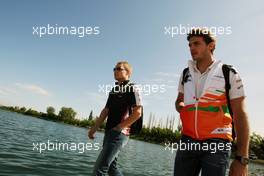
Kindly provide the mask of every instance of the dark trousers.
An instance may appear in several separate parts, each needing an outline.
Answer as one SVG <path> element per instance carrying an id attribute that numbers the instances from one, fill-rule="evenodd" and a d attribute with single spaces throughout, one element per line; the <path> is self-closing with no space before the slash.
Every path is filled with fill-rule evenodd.
<path id="1" fill-rule="evenodd" d="M 185 147 L 181 150 L 178 148 L 176 155 L 174 169 L 174 176 L 198 176 L 200 172 L 202 176 L 226 176 L 226 171 L 229 165 L 229 159 L 231 152 L 231 143 L 222 139 L 211 139 L 203 141 L 198 141 L 186 136 L 182 136 L 181 143 Z"/>

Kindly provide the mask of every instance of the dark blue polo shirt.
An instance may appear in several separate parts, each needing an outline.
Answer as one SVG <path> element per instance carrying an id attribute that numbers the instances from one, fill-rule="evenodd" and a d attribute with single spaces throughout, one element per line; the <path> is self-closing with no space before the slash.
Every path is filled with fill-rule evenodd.
<path id="1" fill-rule="evenodd" d="M 109 110 L 106 126 L 106 130 L 112 129 L 112 128 L 116 126 L 121 122 L 128 118 L 129 116 L 132 112 L 132 107 L 135 106 L 142 106 L 141 95 L 140 97 L 139 89 L 132 83 L 131 84 L 129 80 L 122 82 L 119 86 L 117 82 L 114 87 L 109 94 L 108 99 L 106 105 L 106 106 Z"/>

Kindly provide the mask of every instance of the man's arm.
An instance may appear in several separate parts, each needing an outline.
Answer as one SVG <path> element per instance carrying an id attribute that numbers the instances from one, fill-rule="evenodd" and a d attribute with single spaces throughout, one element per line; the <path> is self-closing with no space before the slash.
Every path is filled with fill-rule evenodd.
<path id="1" fill-rule="evenodd" d="M 142 107 L 143 109 L 142 103 L 142 99 L 141 97 L 139 88 L 135 85 L 133 85 L 133 92 L 131 92 L 129 98 L 128 102 L 131 108 L 132 108 L 132 112 L 129 117 L 125 119 L 125 120 L 121 122 L 115 127 L 114 128 L 115 130 L 120 131 L 120 130 L 130 126 L 139 119 L 142 115 Z"/>
<path id="2" fill-rule="evenodd" d="M 179 91 L 177 99 L 175 103 L 176 110 L 180 113 L 180 111 L 184 106 L 184 94 L 180 92 Z"/>
<path id="3" fill-rule="evenodd" d="M 248 158 L 249 142 L 249 125 L 248 118 L 247 114 L 245 110 L 245 97 L 242 97 L 231 100 L 230 102 L 233 113 L 234 119 L 234 124 L 237 137 L 237 151 L 236 155 L 237 155 Z M 248 173 L 248 166 L 246 165 L 242 165 L 239 161 L 235 159 L 232 163 L 230 167 L 230 170 L 229 175 L 232 176 L 236 176 L 247 175 Z"/>
<path id="4" fill-rule="evenodd" d="M 249 127 L 248 116 L 245 109 L 245 98 L 243 97 L 239 97 L 241 98 L 237 98 L 230 101 L 231 107 L 233 112 L 235 129 L 237 136 L 237 155 L 248 157 L 249 143 Z"/>
<path id="5" fill-rule="evenodd" d="M 97 118 L 94 126 L 92 127 L 91 128 L 88 133 L 88 137 L 91 139 L 95 138 L 94 137 L 94 134 L 98 129 L 100 126 L 105 120 L 108 115 L 109 110 L 106 106 L 101 112 L 99 117 Z"/>
<path id="6" fill-rule="evenodd" d="M 95 123 L 94 128 L 97 130 L 100 126 L 105 120 L 108 115 L 109 109 L 105 107 L 101 112 L 99 117 L 97 118 Z"/>
<path id="7" fill-rule="evenodd" d="M 118 125 L 116 126 L 119 128 L 123 129 L 130 126 L 141 117 L 142 113 L 142 106 L 134 106 L 132 109 L 132 114 L 125 120 Z"/>
<path id="8" fill-rule="evenodd" d="M 175 102 L 175 106 L 176 110 L 180 113 L 180 111 L 184 106 L 184 92 L 183 94 L 184 90 L 184 87 L 182 83 L 183 75 L 183 73 L 182 73 L 179 80 L 178 87 L 178 93 L 179 91 L 177 98 Z"/>

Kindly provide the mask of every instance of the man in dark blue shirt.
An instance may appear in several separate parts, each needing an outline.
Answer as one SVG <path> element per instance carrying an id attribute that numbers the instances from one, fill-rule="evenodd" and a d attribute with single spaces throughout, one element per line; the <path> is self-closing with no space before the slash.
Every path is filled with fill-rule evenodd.
<path id="1" fill-rule="evenodd" d="M 142 115 L 142 103 L 140 95 L 138 90 L 134 84 L 130 83 L 129 79 L 132 73 L 132 69 L 130 65 L 126 61 L 122 61 L 117 63 L 114 69 L 114 76 L 117 81 L 114 88 L 110 91 L 106 105 L 102 111 L 100 115 L 96 120 L 95 125 L 89 130 L 88 135 L 89 139 L 93 139 L 96 131 L 103 122 L 107 118 L 105 133 L 103 144 L 103 148 L 98 157 L 94 168 L 93 175 L 98 176 L 103 176 L 108 174 L 112 176 L 122 176 L 123 174 L 118 170 L 117 165 L 117 159 L 118 155 L 121 150 L 128 142 L 129 136 L 131 129 L 131 125 L 138 120 Z"/>

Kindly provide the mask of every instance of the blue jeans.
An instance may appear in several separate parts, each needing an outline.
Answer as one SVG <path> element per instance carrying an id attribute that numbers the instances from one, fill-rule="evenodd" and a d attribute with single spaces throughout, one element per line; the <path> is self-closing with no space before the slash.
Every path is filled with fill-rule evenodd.
<path id="1" fill-rule="evenodd" d="M 120 132 L 111 129 L 111 130 L 106 130 L 103 142 L 103 146 L 102 150 L 99 155 L 95 164 L 94 170 L 93 172 L 93 176 L 105 176 L 109 174 L 109 176 L 123 176 L 123 174 L 118 170 L 117 163 L 117 158 L 119 153 L 123 147 L 127 144 L 129 137 Z"/>
<path id="2" fill-rule="evenodd" d="M 192 144 L 192 146 L 197 145 L 203 146 L 205 147 L 201 149 L 193 147 L 188 150 L 178 150 L 176 154 L 175 162 L 174 167 L 174 176 L 198 176 L 200 172 L 202 176 L 226 176 L 226 171 L 229 165 L 229 159 L 231 152 L 231 143 L 227 141 L 220 139 L 211 139 L 204 141 L 200 141 L 194 140 L 186 136 L 182 136 L 181 143 L 186 144 L 185 146 Z M 222 151 L 219 146 L 226 146 Z M 218 146 L 216 149 L 215 146 Z M 205 146 L 209 146 L 207 148 Z M 206 150 L 208 148 L 210 150 Z"/>

